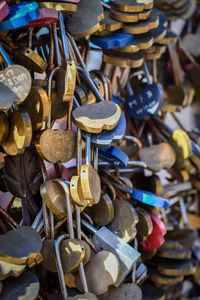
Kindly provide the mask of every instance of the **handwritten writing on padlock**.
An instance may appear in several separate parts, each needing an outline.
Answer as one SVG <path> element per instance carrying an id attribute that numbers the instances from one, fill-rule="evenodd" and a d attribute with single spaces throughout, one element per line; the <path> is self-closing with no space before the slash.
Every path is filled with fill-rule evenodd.
<path id="1" fill-rule="evenodd" d="M 159 87 L 158 85 L 154 84 L 146 86 L 146 87 L 142 90 L 129 97 L 126 104 L 126 109 L 127 111 L 131 116 L 132 117 L 136 119 L 145 119 L 149 116 L 147 115 L 152 115 L 156 113 L 160 106 L 160 99 L 162 99 L 162 91 Z"/>
<path id="2" fill-rule="evenodd" d="M 27 69 L 21 66 L 15 65 L 11 65 L 13 66 L 8 67 L 4 70 L 0 72 L 0 82 L 4 83 L 4 84 L 12 90 L 21 100 L 26 98 L 30 90 L 29 82 L 30 75 Z"/>

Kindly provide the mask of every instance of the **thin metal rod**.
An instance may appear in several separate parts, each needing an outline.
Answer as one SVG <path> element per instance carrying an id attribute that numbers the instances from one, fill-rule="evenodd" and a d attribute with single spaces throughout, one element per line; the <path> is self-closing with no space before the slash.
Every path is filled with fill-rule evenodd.
<path id="1" fill-rule="evenodd" d="M 176 113 L 171 112 L 171 115 L 178 125 L 182 130 L 186 131 L 185 127 L 183 125 L 180 121 L 175 114 Z"/>
<path id="2" fill-rule="evenodd" d="M 139 168 L 140 167 L 136 168 L 127 168 L 125 169 L 121 168 L 117 169 L 118 173 L 138 173 L 143 171 L 143 168 Z M 108 169 L 108 172 L 112 173 L 116 173 L 116 169 Z"/>
<path id="3" fill-rule="evenodd" d="M 146 62 L 144 60 L 144 69 L 145 75 L 147 79 L 147 82 L 150 86 L 152 83 L 152 82 L 148 67 Z"/>
<path id="4" fill-rule="evenodd" d="M 139 161 L 129 161 L 127 165 L 128 166 L 132 166 L 144 168 L 147 168 L 147 164 L 145 162 Z M 113 165 L 107 162 L 101 161 L 102 162 L 98 162 L 98 166 L 101 167 L 109 166 Z"/>
<path id="5" fill-rule="evenodd" d="M 97 231 L 95 228 L 86 221 L 82 219 L 81 220 L 81 224 L 85 226 L 87 229 L 88 230 L 92 233 L 95 234 Z"/>
<path id="6" fill-rule="evenodd" d="M 59 12 L 59 18 L 60 30 L 62 41 L 64 56 L 65 60 L 69 59 L 69 52 L 68 48 L 67 37 L 66 35 L 64 21 L 63 16 L 61 12 Z"/>
<path id="7" fill-rule="evenodd" d="M 54 225 L 54 215 L 49 209 L 49 213 L 50 225 L 50 238 L 54 240 L 55 236 Z"/>
<path id="8" fill-rule="evenodd" d="M 74 52 L 77 58 L 78 62 L 83 69 L 87 70 L 87 68 L 81 55 L 76 43 L 69 33 L 65 33 L 67 34 L 67 38 L 68 37 Z"/>
<path id="9" fill-rule="evenodd" d="M 4 61 L 7 66 L 11 66 L 13 64 L 10 58 L 0 43 L 0 52 L 4 60 Z"/>
<path id="10" fill-rule="evenodd" d="M 66 300 L 68 296 L 67 289 L 66 287 L 64 274 L 61 260 L 60 253 L 60 248 L 59 250 L 60 244 L 63 240 L 68 238 L 68 235 L 64 234 L 59 237 L 58 238 L 55 242 L 55 247 L 56 259 L 56 263 L 58 271 L 59 280 L 61 288 L 62 296 L 64 300 Z"/>
<path id="11" fill-rule="evenodd" d="M 90 164 L 91 159 L 90 150 L 91 152 L 90 146 L 91 148 L 91 133 L 86 133 L 86 164 Z"/>
<path id="12" fill-rule="evenodd" d="M 179 203 L 181 210 L 181 214 L 183 218 L 185 224 L 189 224 L 188 215 L 187 216 L 187 211 L 184 200 L 181 196 L 179 199 Z"/>
<path id="13" fill-rule="evenodd" d="M 43 211 L 42 208 L 41 208 L 38 213 L 31 226 L 33 229 L 36 229 L 38 226 L 41 220 L 43 215 Z"/>

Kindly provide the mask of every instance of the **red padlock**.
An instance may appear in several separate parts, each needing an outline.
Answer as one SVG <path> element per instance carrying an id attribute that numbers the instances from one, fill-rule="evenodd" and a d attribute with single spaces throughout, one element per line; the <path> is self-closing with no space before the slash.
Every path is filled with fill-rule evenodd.
<path id="1" fill-rule="evenodd" d="M 164 224 L 160 218 L 152 212 L 150 211 L 149 213 L 152 220 L 153 226 L 153 230 L 152 232 L 144 242 L 139 243 L 139 249 L 146 251 L 151 251 L 156 249 L 160 247 L 164 242 L 164 236 L 166 233 L 166 228 Z"/>
<path id="2" fill-rule="evenodd" d="M 46 8 L 43 8 L 39 9 L 39 11 L 40 13 L 37 19 L 33 20 L 26 25 L 22 27 L 19 28 L 22 29 L 20 28 L 39 27 L 45 27 L 58 21 L 58 11 L 54 9 Z"/>

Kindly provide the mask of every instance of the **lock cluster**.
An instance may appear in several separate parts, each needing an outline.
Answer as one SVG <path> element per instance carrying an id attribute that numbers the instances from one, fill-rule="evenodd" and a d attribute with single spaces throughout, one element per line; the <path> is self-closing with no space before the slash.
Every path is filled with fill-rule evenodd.
<path id="1" fill-rule="evenodd" d="M 196 0 L 55 0 L 20 1 L 14 0 L 0 0 L 0 300 L 57 300 L 61 299 L 90 300 L 178 300 L 199 299 L 200 292 L 200 215 L 199 202 L 200 180 L 200 132 L 198 119 L 200 94 L 200 52 L 199 31 L 200 3 Z M 191 126 L 192 112 L 197 124 Z"/>

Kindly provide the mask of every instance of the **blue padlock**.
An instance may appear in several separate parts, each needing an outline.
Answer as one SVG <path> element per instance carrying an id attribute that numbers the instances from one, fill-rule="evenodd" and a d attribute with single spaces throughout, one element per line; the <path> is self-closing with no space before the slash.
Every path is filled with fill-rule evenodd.
<path id="1" fill-rule="evenodd" d="M 104 130 L 99 134 L 91 134 L 91 143 L 95 146 L 99 148 L 107 148 L 111 146 L 111 144 L 115 143 L 116 144 L 121 142 L 125 134 L 126 126 L 126 120 L 123 114 L 122 112 L 119 121 L 117 125 L 114 129 L 110 130 Z"/>
<path id="2" fill-rule="evenodd" d="M 111 165 L 115 166 L 116 167 L 125 167 L 127 166 L 129 161 L 129 157 L 122 151 L 119 148 L 112 146 L 111 147 L 107 149 L 101 148 L 99 148 L 99 159 L 103 161 L 107 162 Z"/>
<path id="3" fill-rule="evenodd" d="M 120 105 L 120 101 L 119 97 L 118 97 L 114 95 L 112 95 L 112 101 L 117 104 Z"/>
<path id="4" fill-rule="evenodd" d="M 135 188 L 125 187 L 111 180 L 112 185 L 123 192 L 129 193 L 130 194 L 132 199 L 136 200 L 150 206 L 156 207 L 163 208 L 167 209 L 169 207 L 170 203 L 171 202 L 167 199 L 163 197 L 157 195 L 150 192 L 145 191 L 141 190 Z"/>
<path id="5" fill-rule="evenodd" d="M 163 208 L 167 209 L 169 207 L 170 203 L 170 201 L 165 198 L 161 197 L 150 192 L 144 191 L 137 189 L 132 189 L 131 197 L 134 199 L 139 201 L 145 204 L 155 207 Z"/>
<path id="6" fill-rule="evenodd" d="M 150 30 L 151 33 L 155 39 L 166 32 L 167 32 L 167 27 L 166 29 L 168 22 L 168 21 L 166 17 L 160 10 L 156 9 L 153 10 L 154 15 L 157 15 L 159 18 L 159 26 L 158 26 L 154 29 Z"/>
<path id="7" fill-rule="evenodd" d="M 131 34 L 119 33 L 115 33 L 115 34 L 107 36 L 99 36 L 101 37 L 96 36 L 92 36 L 90 39 L 92 43 L 98 46 L 103 49 L 110 49 L 114 47 L 118 47 L 119 48 L 124 47 L 131 43 L 133 41 L 134 37 L 135 36 Z"/>
<path id="8" fill-rule="evenodd" d="M 132 95 L 129 93 L 130 96 L 127 99 L 125 106 L 127 113 L 133 118 L 141 120 L 145 120 L 149 118 L 152 115 L 156 114 L 156 113 L 160 108 L 163 102 L 164 95 L 162 89 L 159 85 L 152 83 L 148 69 L 146 65 L 146 63 L 144 63 L 145 71 L 148 83 L 148 85 L 140 91 Z"/>
<path id="9" fill-rule="evenodd" d="M 11 6 L 10 8 L 10 12 L 8 16 L 1 22 L 0 23 L 0 31 L 5 31 L 19 28 L 20 27 L 27 25 L 30 21 L 37 19 L 37 18 L 39 15 L 39 10 L 38 3 L 36 2 L 24 2 Z"/>
<path id="10" fill-rule="evenodd" d="M 145 87 L 145 88 L 138 92 L 128 98 L 125 107 L 127 112 L 131 117 L 136 119 L 143 120 L 148 119 L 150 115 L 154 115 L 158 110 L 160 107 L 161 103 L 161 99 L 163 99 L 163 94 L 162 90 L 158 85 L 154 84 L 153 84 Z"/>

